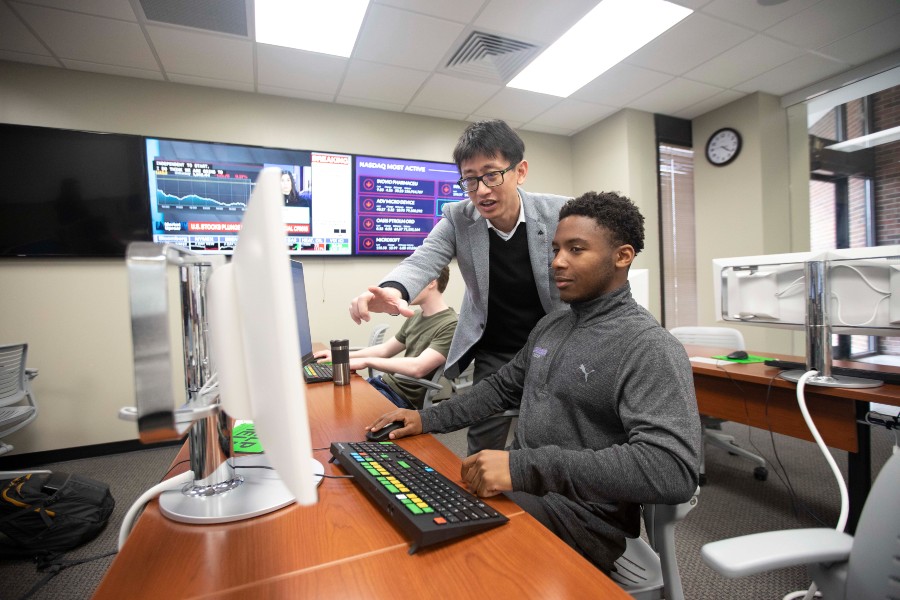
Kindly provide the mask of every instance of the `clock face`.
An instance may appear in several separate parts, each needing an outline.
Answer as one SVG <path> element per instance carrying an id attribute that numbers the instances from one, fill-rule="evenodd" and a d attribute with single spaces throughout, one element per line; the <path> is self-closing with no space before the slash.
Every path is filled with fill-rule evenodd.
<path id="1" fill-rule="evenodd" d="M 734 160 L 737 156 L 741 148 L 741 139 L 740 135 L 736 130 L 729 128 L 724 128 L 717 131 L 710 137 L 706 147 L 706 156 L 710 163 L 717 166 L 723 166 Z"/>

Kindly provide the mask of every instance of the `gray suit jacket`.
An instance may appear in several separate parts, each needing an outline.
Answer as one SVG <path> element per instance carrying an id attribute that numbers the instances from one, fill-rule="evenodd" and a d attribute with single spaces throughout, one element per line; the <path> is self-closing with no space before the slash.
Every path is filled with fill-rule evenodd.
<path id="1" fill-rule="evenodd" d="M 489 234 L 487 222 L 478 212 L 470 199 L 445 205 L 443 212 L 444 218 L 435 226 L 422 245 L 384 278 L 381 283 L 392 280 L 404 286 L 412 300 L 431 281 L 437 278 L 441 271 L 455 256 L 466 287 L 457 327 L 447 358 L 445 372 L 450 379 L 456 377 L 460 371 L 459 361 L 480 339 L 487 320 L 489 284 Z M 548 312 L 565 307 L 554 284 L 550 264 L 552 260 L 552 242 L 558 222 L 559 209 L 571 198 L 562 196 L 529 193 L 519 188 L 519 192 L 524 212 L 531 267 L 543 309 Z"/>

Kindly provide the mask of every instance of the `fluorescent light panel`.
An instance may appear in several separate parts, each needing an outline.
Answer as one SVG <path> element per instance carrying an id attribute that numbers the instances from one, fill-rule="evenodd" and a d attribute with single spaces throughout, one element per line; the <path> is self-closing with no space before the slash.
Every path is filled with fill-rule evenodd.
<path id="1" fill-rule="evenodd" d="M 846 152 L 852 152 L 866 148 L 870 148 L 895 141 L 900 140 L 900 126 L 891 128 L 830 145 L 824 148 Z"/>
<path id="2" fill-rule="evenodd" d="M 370 0 L 255 0 L 256 42 L 344 57 L 350 57 Z"/>
<path id="3" fill-rule="evenodd" d="M 691 14 L 693 10 L 662 0 L 603 0 L 592 10 L 507 84 L 509 87 L 562 97 L 567 97 Z"/>

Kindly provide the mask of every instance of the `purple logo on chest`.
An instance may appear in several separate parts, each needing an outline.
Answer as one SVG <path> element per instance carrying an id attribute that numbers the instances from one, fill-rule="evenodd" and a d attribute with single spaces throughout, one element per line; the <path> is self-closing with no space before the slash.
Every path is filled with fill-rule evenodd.
<path id="1" fill-rule="evenodd" d="M 548 350 L 544 348 L 538 347 L 534 347 L 533 352 L 533 357 L 538 358 L 545 357 L 548 351 Z"/>

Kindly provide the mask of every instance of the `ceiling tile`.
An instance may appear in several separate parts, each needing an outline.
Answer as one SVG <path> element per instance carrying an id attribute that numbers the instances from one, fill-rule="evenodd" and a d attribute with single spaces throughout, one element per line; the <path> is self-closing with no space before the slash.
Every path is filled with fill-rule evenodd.
<path id="1" fill-rule="evenodd" d="M 361 107 L 394 112 L 402 112 L 406 104 L 386 102 L 377 100 L 362 98 L 356 98 L 345 96 L 338 96 L 335 100 L 336 103 L 345 105 Z"/>
<path id="2" fill-rule="evenodd" d="M 698 82 L 677 78 L 663 85 L 633 102 L 628 106 L 644 111 L 671 115 L 685 106 L 690 106 L 710 98 L 722 92 L 722 88 Z"/>
<path id="3" fill-rule="evenodd" d="M 563 8 L 563 3 L 540 0 L 490 0 L 474 22 L 475 28 L 493 33 L 502 33 L 517 40 L 540 44 L 546 46 L 555 41 L 598 4 L 597 0 L 566 0 Z"/>
<path id="4" fill-rule="evenodd" d="M 155 70 L 159 67 L 138 24 L 29 5 L 16 5 L 26 23 L 45 41 L 54 54 L 63 59 L 136 68 L 146 70 Z"/>
<path id="5" fill-rule="evenodd" d="M 423 107 L 409 106 L 403 111 L 407 113 L 438 118 L 442 118 L 456 120 L 467 120 L 468 113 L 449 110 L 434 109 Z"/>
<path id="6" fill-rule="evenodd" d="M 347 70 L 346 76 L 340 88 L 338 97 L 339 101 L 348 98 L 366 99 L 370 101 L 385 102 L 399 105 L 401 109 L 406 106 L 425 81 L 429 76 L 428 72 L 372 63 L 360 60 L 352 59 Z"/>
<path id="7" fill-rule="evenodd" d="M 718 94 L 691 106 L 673 113 L 672 116 L 689 120 L 726 105 L 745 96 L 747 94 L 731 90 L 724 90 Z"/>
<path id="8" fill-rule="evenodd" d="M 62 59 L 62 62 L 66 68 L 83 71 L 107 74 L 128 77 L 134 77 L 143 79 L 160 80 L 164 80 L 163 74 L 158 70 L 150 70 L 135 68 L 124 66 L 85 62 L 73 60 Z"/>
<path id="9" fill-rule="evenodd" d="M 568 98 L 560 102 L 526 124 L 527 129 L 533 126 L 546 126 L 572 130 L 573 132 L 584 128 L 618 111 L 618 108 L 606 106 L 575 100 Z"/>
<path id="10" fill-rule="evenodd" d="M 480 118 L 500 118 L 508 122 L 517 121 L 524 122 L 532 119 L 560 101 L 558 97 L 510 88 L 504 88 L 474 111 L 473 116 Z"/>
<path id="11" fill-rule="evenodd" d="M 726 51 L 694 69 L 685 73 L 685 77 L 694 80 L 724 88 L 729 88 L 788 62 L 803 54 L 803 50 L 764 35 L 755 36 L 733 48 Z"/>
<path id="12" fill-rule="evenodd" d="M 301 90 L 314 93 L 316 95 L 328 95 L 332 98 L 337 92 L 347 66 L 348 60 L 343 58 L 263 44 L 257 44 L 257 83 L 261 90 L 264 86 L 285 89 Z"/>
<path id="13" fill-rule="evenodd" d="M 28 29 L 19 18 L 6 4 L 0 2 L 0 49 L 9 50 L 14 50 L 20 53 L 50 56 L 51 54 L 47 49 Z"/>
<path id="14" fill-rule="evenodd" d="M 841 39 L 849 34 L 865 28 L 900 13 L 900 3 L 896 0 L 824 0 L 792 17 L 783 21 L 767 30 L 768 34 L 803 48 L 817 49 Z"/>
<path id="15" fill-rule="evenodd" d="M 224 89 L 252 92 L 255 91 L 253 82 L 230 80 L 226 80 L 174 73 L 168 73 L 167 76 L 171 82 L 178 83 Z"/>
<path id="16" fill-rule="evenodd" d="M 439 66 L 451 46 L 459 37 L 464 27 L 460 24 L 382 5 L 371 5 L 367 14 L 365 25 L 356 43 L 352 56 L 363 60 L 422 70 L 430 71 Z"/>
<path id="17" fill-rule="evenodd" d="M 137 22 L 136 15 L 129 2 L 120 0 L 20 0 L 20 2 L 14 2 L 13 4 L 19 3 L 35 5 L 66 10 L 85 14 L 135 22 Z"/>
<path id="18" fill-rule="evenodd" d="M 146 29 L 165 71 L 169 74 L 175 73 L 218 80 L 238 81 L 252 83 L 254 75 L 253 62 L 253 47 L 250 41 L 233 37 L 213 35 L 185 29 L 148 25 Z"/>
<path id="19" fill-rule="evenodd" d="M 833 58 L 853 64 L 861 64 L 889 53 L 897 48 L 900 35 L 900 15 L 883 20 L 874 25 L 819 49 L 819 52 Z"/>
<path id="20" fill-rule="evenodd" d="M 735 89 L 748 93 L 760 91 L 775 95 L 782 95 L 801 88 L 846 70 L 849 66 L 824 57 L 807 54 L 736 86 Z"/>
<path id="21" fill-rule="evenodd" d="M 694 13 L 628 57 L 626 63 L 674 75 L 680 75 L 704 63 L 725 51 L 752 37 L 752 31 L 700 13 Z"/>
<path id="22" fill-rule="evenodd" d="M 60 62 L 51 56 L 33 54 L 29 54 L 4 50 L 0 49 L 0 60 L 40 65 L 54 67 L 60 67 Z"/>
<path id="23" fill-rule="evenodd" d="M 798 13 L 822 0 L 790 0 L 777 4 L 766 6 L 754 1 L 715 0 L 702 7 L 702 12 L 729 22 L 758 31 L 762 31 Z"/>
<path id="24" fill-rule="evenodd" d="M 627 64 L 620 63 L 572 94 L 569 98 L 601 104 L 621 107 L 667 82 L 674 78 L 670 75 Z"/>
<path id="25" fill-rule="evenodd" d="M 491 97 L 502 89 L 501 86 L 436 74 L 431 77 L 412 101 L 410 106 L 441 110 L 456 113 L 470 114 Z"/>
<path id="26" fill-rule="evenodd" d="M 517 129 L 534 132 L 541 133 L 564 136 L 569 136 L 579 131 L 575 128 L 571 127 L 568 128 L 558 127 L 531 122 L 523 125 Z"/>
<path id="27" fill-rule="evenodd" d="M 334 100 L 334 94 L 321 93 L 310 91 L 284 88 L 277 86 L 257 85 L 257 91 L 260 93 L 276 96 L 295 98 L 329 103 Z"/>
<path id="28" fill-rule="evenodd" d="M 468 23 L 479 12 L 485 0 L 455 0 L 451 2 L 423 2 L 419 0 L 374 0 L 374 4 L 382 4 L 422 14 L 445 19 L 462 23 Z"/>

